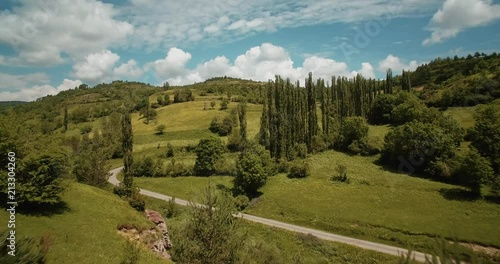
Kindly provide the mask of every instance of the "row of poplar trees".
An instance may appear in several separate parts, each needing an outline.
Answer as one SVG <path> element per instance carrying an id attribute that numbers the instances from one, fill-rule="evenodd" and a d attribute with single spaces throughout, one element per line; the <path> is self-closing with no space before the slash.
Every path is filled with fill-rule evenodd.
<path id="1" fill-rule="evenodd" d="M 294 85 L 289 79 L 283 80 L 280 76 L 276 76 L 275 81 L 269 81 L 265 90 L 267 95 L 263 105 L 263 110 L 260 122 L 259 143 L 269 149 L 272 157 L 278 159 L 285 158 L 290 160 L 294 158 L 294 150 L 298 144 L 305 144 L 311 153 L 314 142 L 319 140 L 330 141 L 344 118 L 354 116 L 368 116 L 372 102 L 378 94 L 387 93 L 393 93 L 393 84 L 392 71 L 388 69 L 386 80 L 367 79 L 359 74 L 353 78 L 339 77 L 333 76 L 330 82 L 325 83 L 324 79 L 313 81 L 312 72 L 305 81 L 305 89 L 300 87 L 298 80 Z M 317 113 L 318 101 L 321 115 L 320 121 Z M 318 122 L 321 121 L 321 128 Z"/>

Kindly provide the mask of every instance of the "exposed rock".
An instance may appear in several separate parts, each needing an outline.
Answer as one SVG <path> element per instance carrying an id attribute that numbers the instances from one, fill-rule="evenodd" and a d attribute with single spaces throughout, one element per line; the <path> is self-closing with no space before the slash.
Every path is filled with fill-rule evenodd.
<path id="1" fill-rule="evenodd" d="M 151 210 L 146 210 L 145 213 L 149 220 L 156 224 L 155 228 L 148 229 L 140 231 L 135 227 L 131 225 L 126 225 L 119 227 L 118 231 L 122 234 L 134 240 L 139 241 L 148 246 L 152 250 L 167 259 L 171 258 L 167 251 L 172 245 L 169 236 L 167 226 L 164 219 L 161 214 L 155 211 Z"/>
<path id="2" fill-rule="evenodd" d="M 146 210 L 145 212 L 148 219 L 156 224 L 158 229 L 161 231 L 167 249 L 171 248 L 172 246 L 171 240 L 170 240 L 167 227 L 164 219 L 161 215 L 161 214 L 155 211 L 151 210 Z"/>
<path id="3" fill-rule="evenodd" d="M 165 223 L 165 222 L 163 218 L 160 213 L 157 212 L 152 210 L 145 210 L 146 215 L 148 219 L 156 224 Z"/>
<path id="4" fill-rule="evenodd" d="M 166 259 L 171 259 L 171 256 L 168 254 L 166 244 L 163 236 L 159 234 L 159 230 L 156 228 L 148 229 L 140 231 L 136 229 L 138 228 L 128 226 L 124 226 L 117 230 L 121 234 L 129 238 L 140 242 L 145 245 L 153 251 L 157 253 Z"/>

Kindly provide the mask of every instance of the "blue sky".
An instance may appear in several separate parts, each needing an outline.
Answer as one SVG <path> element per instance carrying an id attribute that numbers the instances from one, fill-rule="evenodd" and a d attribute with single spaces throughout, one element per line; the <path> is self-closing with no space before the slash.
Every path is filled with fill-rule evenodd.
<path id="1" fill-rule="evenodd" d="M 328 79 L 333 75 L 351 76 L 360 73 L 367 77 L 381 78 L 388 67 L 398 74 L 402 69 L 411 70 L 437 57 L 462 56 L 478 51 L 487 53 L 500 52 L 500 3 L 490 0 L 349 0 L 303 0 L 299 2 L 284 0 L 221 0 L 217 1 L 201 0 L 168 1 L 156 0 L 101 1 L 91 0 L 51 0 L 45 1 L 10 0 L 0 2 L 0 97 L 0 101 L 13 100 L 31 101 L 39 97 L 73 88 L 83 82 L 90 85 L 117 80 L 134 80 L 160 85 L 166 81 L 174 85 L 186 84 L 203 81 L 208 78 L 224 75 L 241 78 L 265 81 L 277 74 L 302 82 L 310 71 L 316 77 Z"/>

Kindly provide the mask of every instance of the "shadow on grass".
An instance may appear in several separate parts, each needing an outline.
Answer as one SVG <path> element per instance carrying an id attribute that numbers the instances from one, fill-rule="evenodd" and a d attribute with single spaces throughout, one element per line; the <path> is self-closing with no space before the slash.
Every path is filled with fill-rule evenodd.
<path id="1" fill-rule="evenodd" d="M 475 201 L 480 199 L 481 197 L 477 195 L 472 193 L 469 191 L 457 188 L 447 189 L 443 188 L 439 190 L 439 192 L 444 198 L 448 200 L 465 201 Z"/>
<path id="2" fill-rule="evenodd" d="M 454 184 L 451 178 L 446 178 L 442 177 L 438 178 L 424 174 L 420 172 L 416 171 L 412 173 L 411 174 L 403 171 L 401 171 L 387 164 L 379 158 L 374 161 L 373 162 L 374 165 L 379 166 L 380 169 L 384 171 L 389 172 L 396 174 L 400 174 L 405 175 L 409 177 L 419 178 L 441 183 Z"/>
<path id="3" fill-rule="evenodd" d="M 498 196 L 488 195 L 484 197 L 486 201 L 497 204 L 500 204 L 500 196 Z"/>
<path id="4" fill-rule="evenodd" d="M 216 189 L 219 190 L 230 192 L 234 191 L 231 189 L 233 188 L 230 188 L 224 185 L 219 183 L 220 184 L 216 184 Z"/>
<path id="5" fill-rule="evenodd" d="M 66 202 L 62 201 L 58 203 L 50 205 L 38 205 L 28 204 L 16 206 L 16 213 L 18 213 L 29 216 L 39 216 L 50 217 L 50 216 L 63 214 L 67 212 L 71 211 Z"/>

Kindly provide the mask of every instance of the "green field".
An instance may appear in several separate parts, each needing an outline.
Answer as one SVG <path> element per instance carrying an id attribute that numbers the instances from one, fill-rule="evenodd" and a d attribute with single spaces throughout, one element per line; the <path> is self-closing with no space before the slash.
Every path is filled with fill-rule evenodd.
<path id="1" fill-rule="evenodd" d="M 51 214 L 46 211 L 40 214 L 34 215 L 20 211 L 16 212 L 16 232 L 18 240 L 28 235 L 37 238 L 44 236 L 49 238 L 49 249 L 47 255 L 47 263 L 59 264 L 64 263 L 120 263 L 124 256 L 124 251 L 126 239 L 117 232 L 117 225 L 131 223 L 143 228 L 153 227 L 154 225 L 146 219 L 144 215 L 134 210 L 124 201 L 109 192 L 89 186 L 77 183 L 68 183 L 68 187 L 62 197 L 65 204 L 64 208 Z M 141 254 L 140 263 L 171 263 L 161 259 L 144 247 Z M 6 224 L 8 216 L 6 210 L 1 210 L 0 215 L 1 222 Z M 4 231 L 7 226 L 2 224 L 0 232 Z"/>
<path id="2" fill-rule="evenodd" d="M 362 264 L 383 263 L 398 263 L 398 257 L 388 255 L 334 242 L 324 241 L 311 236 L 303 235 L 242 220 L 239 224 L 241 228 L 240 232 L 245 234 L 245 244 L 242 249 L 245 253 L 247 257 L 243 263 L 358 263 Z M 176 235 L 187 215 L 187 209 L 183 207 L 178 207 L 177 214 L 172 218 L 166 220 L 171 235 L 172 243 L 176 244 Z M 164 202 L 153 198 L 146 198 L 148 207 L 161 212 Z M 203 185 L 201 191 L 205 190 Z M 201 194 L 195 196 L 197 199 Z"/>
<path id="3" fill-rule="evenodd" d="M 139 152 L 157 147 L 158 145 L 165 146 L 168 142 L 175 146 L 185 146 L 189 144 L 196 145 L 200 138 L 206 137 L 213 135 L 208 129 L 213 118 L 216 117 L 222 118 L 229 116 L 231 109 L 235 109 L 238 103 L 229 103 L 227 110 L 218 110 L 220 101 L 219 100 L 216 109 L 203 110 L 205 101 L 195 101 L 178 104 L 174 104 L 163 107 L 157 109 L 157 120 L 148 124 L 144 124 L 144 119 L 139 118 L 139 113 L 132 114 L 132 124 L 134 131 L 134 152 Z M 248 135 L 252 138 L 258 134 L 260 115 L 261 117 L 262 106 L 248 103 L 247 106 L 247 113 Z M 156 135 L 155 127 L 160 124 L 164 124 L 166 128 L 163 135 Z"/>
<path id="4" fill-rule="evenodd" d="M 500 230 L 496 227 L 500 214 L 500 206 L 484 201 L 464 201 L 454 197 L 465 190 L 455 186 L 387 171 L 374 164 L 375 158 L 369 157 L 351 156 L 333 151 L 329 151 L 310 157 L 311 176 L 304 179 L 290 179 L 281 173 L 269 179 L 262 191 L 263 195 L 245 212 L 282 221 L 385 243 L 428 250 L 434 242 L 434 238 L 441 236 L 488 245 L 500 246 Z M 231 177 L 212 177 L 146 178 L 135 178 L 135 182 L 143 188 L 185 199 L 192 199 L 195 194 L 201 191 L 208 182 L 231 186 Z M 347 166 L 351 184 L 345 184 L 330 181 L 337 163 Z"/>
<path id="5" fill-rule="evenodd" d="M 311 168 L 311 175 L 304 179 L 289 179 L 282 174 L 269 178 L 265 187 L 260 190 L 264 194 L 256 199 L 246 211 L 248 213 L 305 226 L 379 242 L 427 251 L 433 247 L 436 238 L 441 236 L 479 244 L 500 247 L 500 231 L 495 227 L 500 217 L 500 206 L 484 200 L 470 201 L 461 198 L 465 190 L 460 187 L 388 171 L 376 164 L 377 157 L 352 156 L 334 151 L 328 151 L 323 153 L 312 155 L 308 158 Z M 159 116 L 159 123 L 167 119 L 167 109 L 172 109 L 172 116 L 182 115 L 171 119 L 173 125 L 163 137 L 167 138 L 172 135 L 171 140 L 182 145 L 185 141 L 196 142 L 195 137 L 203 134 L 190 133 L 190 131 L 204 131 L 213 117 L 222 114 L 217 110 L 202 110 L 203 102 L 191 102 L 186 104 L 166 106 Z M 192 199 L 209 182 L 231 187 L 231 177 L 207 177 L 151 178 L 136 178 L 135 181 L 140 187 L 184 199 Z M 157 146 L 157 142 L 152 130 L 141 122 L 134 127 L 136 138 L 148 140 L 137 142 L 136 150 L 145 154 L 158 155 L 163 151 L 151 148 L 147 150 L 140 147 Z M 461 122 L 464 127 L 471 127 L 473 108 L 450 108 L 446 112 Z M 337 164 L 346 165 L 351 184 L 331 182 Z M 383 139 L 391 126 L 370 126 L 369 137 Z M 258 106 L 252 106 L 255 112 L 249 120 L 249 130 L 258 133 L 260 110 Z M 180 155 L 179 159 L 194 165 L 194 153 Z M 202 113 L 204 118 L 198 119 L 198 112 Z M 181 124 L 180 119 L 186 122 Z"/>

